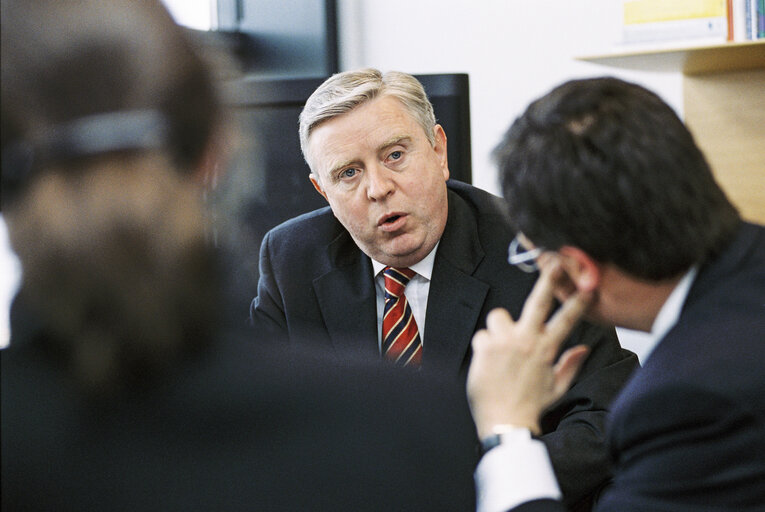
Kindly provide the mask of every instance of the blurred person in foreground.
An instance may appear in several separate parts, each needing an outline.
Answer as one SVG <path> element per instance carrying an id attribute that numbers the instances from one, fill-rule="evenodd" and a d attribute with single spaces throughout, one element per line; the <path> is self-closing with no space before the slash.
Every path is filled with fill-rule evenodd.
<path id="1" fill-rule="evenodd" d="M 22 288 L 15 302 L 11 345 L 2 354 L 2 510 L 473 510 L 474 433 L 463 390 L 407 373 L 348 360 L 327 362 L 318 355 L 274 353 L 219 327 L 216 258 L 206 240 L 201 184 L 211 177 L 225 130 L 209 71 L 158 0 L 2 0 L 2 205 L 12 244 L 24 268 Z"/>
<path id="2" fill-rule="evenodd" d="M 556 481 L 540 443 L 530 436 L 540 432 L 539 414 L 566 389 L 587 354 L 587 347 L 573 347 L 556 359 L 561 342 L 580 317 L 650 333 L 654 344 L 647 358 L 614 403 L 608 431 L 615 467 L 614 483 L 603 492 L 596 510 L 633 511 L 763 510 L 765 506 L 765 383 L 762 370 L 765 359 L 765 227 L 744 222 L 713 178 L 712 172 L 688 130 L 669 106 L 649 90 L 610 77 L 567 82 L 531 104 L 513 124 L 495 151 L 506 201 L 529 263 L 535 261 L 543 272 L 517 323 L 502 309 L 490 313 L 486 330 L 475 335 L 467 389 L 480 438 L 494 447 L 484 454 L 476 473 L 481 511 L 562 511 Z M 547 319 L 554 297 L 563 302 L 562 309 Z M 522 484 L 512 488 L 503 484 L 510 479 Z"/>

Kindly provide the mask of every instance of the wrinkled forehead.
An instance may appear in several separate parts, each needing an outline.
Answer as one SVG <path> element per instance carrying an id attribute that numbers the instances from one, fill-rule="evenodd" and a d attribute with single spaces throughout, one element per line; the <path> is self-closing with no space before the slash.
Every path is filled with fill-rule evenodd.
<path id="1" fill-rule="evenodd" d="M 307 159 L 313 173 L 326 166 L 328 160 L 333 160 L 358 157 L 357 153 L 361 152 L 378 151 L 401 141 L 410 141 L 422 138 L 428 140 L 427 134 L 418 121 L 400 100 L 392 96 L 382 95 L 359 104 L 350 110 L 326 119 L 314 125 L 309 133 L 307 141 Z"/>

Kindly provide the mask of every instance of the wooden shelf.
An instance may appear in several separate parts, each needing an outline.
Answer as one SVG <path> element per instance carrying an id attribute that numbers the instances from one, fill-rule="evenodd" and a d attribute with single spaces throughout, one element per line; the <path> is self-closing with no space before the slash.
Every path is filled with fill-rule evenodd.
<path id="1" fill-rule="evenodd" d="M 765 39 L 756 41 L 724 43 L 711 45 L 676 48 L 666 48 L 652 49 L 638 48 L 629 51 L 600 55 L 578 57 L 579 60 L 620 68 L 647 71 L 681 72 L 687 75 L 765 68 Z"/>

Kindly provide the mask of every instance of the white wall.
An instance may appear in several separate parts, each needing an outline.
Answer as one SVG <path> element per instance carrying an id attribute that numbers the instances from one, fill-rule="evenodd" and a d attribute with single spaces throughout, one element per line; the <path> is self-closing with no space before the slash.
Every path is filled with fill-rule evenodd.
<path id="1" fill-rule="evenodd" d="M 567 79 L 609 74 L 640 83 L 655 91 L 682 115 L 682 78 L 680 73 L 666 73 L 627 71 L 574 60 L 576 56 L 600 54 L 615 50 L 621 39 L 621 0 L 338 0 L 341 69 L 345 70 L 369 66 L 412 73 L 434 73 L 465 72 L 470 75 L 473 178 L 474 185 L 499 194 L 497 175 L 490 159 L 490 153 L 514 118 L 520 114 L 529 102 Z M 624 345 L 642 355 L 644 339 L 640 334 L 619 330 Z"/>
<path id="2" fill-rule="evenodd" d="M 345 70 L 366 66 L 417 73 L 467 72 L 470 76 L 471 98 L 471 119 L 474 185 L 499 193 L 496 173 L 488 156 L 514 118 L 520 114 L 529 102 L 563 81 L 572 78 L 610 74 L 641 83 L 655 91 L 680 113 L 682 108 L 681 74 L 626 71 L 574 60 L 575 56 L 607 53 L 620 41 L 621 0 L 338 0 L 341 69 Z"/>

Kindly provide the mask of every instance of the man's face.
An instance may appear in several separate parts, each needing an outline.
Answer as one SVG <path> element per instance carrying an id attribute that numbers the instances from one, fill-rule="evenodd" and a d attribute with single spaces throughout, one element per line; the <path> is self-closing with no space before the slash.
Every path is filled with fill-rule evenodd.
<path id="1" fill-rule="evenodd" d="M 430 144 L 422 128 L 395 98 L 382 96 L 368 102 L 347 113 L 325 122 L 314 129 L 307 144 L 312 170 L 311 180 L 316 188 L 328 201 L 335 216 L 349 232 L 358 246 L 370 257 L 386 265 L 410 266 L 420 261 L 433 249 L 443 233 L 448 211 L 446 181 L 449 177 L 445 134 L 438 124 L 435 128 L 435 146 Z"/>

